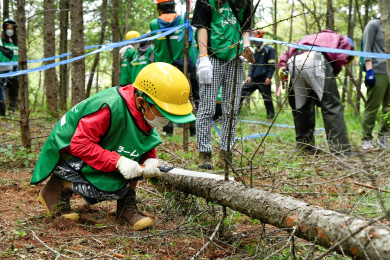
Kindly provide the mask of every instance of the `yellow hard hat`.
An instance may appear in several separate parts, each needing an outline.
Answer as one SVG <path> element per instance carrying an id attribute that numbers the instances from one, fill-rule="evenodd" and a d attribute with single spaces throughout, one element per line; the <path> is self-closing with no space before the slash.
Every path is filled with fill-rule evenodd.
<path id="1" fill-rule="evenodd" d="M 159 108 L 160 112 L 167 112 L 171 115 L 176 116 L 183 116 L 191 114 L 192 116 L 192 106 L 189 100 L 190 90 L 189 82 L 183 73 L 177 68 L 170 64 L 162 62 L 155 62 L 146 66 L 140 71 L 133 84 L 135 88 L 144 93 L 149 97 L 146 101 L 152 100 L 155 105 Z M 166 113 L 162 114 L 169 119 L 175 122 L 166 116 Z"/>
<path id="2" fill-rule="evenodd" d="M 149 30 L 145 33 L 150 33 L 152 31 L 150 30 Z"/>
<path id="3" fill-rule="evenodd" d="M 137 31 L 131 31 L 127 32 L 127 33 L 125 37 L 126 40 L 129 40 L 135 38 L 140 37 L 140 33 Z"/>

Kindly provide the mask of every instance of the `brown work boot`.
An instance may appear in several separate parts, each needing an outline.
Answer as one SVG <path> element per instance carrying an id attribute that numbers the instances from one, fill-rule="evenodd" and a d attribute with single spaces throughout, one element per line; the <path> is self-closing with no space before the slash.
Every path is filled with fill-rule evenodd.
<path id="1" fill-rule="evenodd" d="M 218 167 L 220 168 L 224 168 L 225 166 L 226 161 L 225 160 L 229 161 L 228 162 L 228 165 L 232 164 L 232 154 L 231 152 L 227 153 L 229 152 L 222 150 L 220 150 L 218 161 Z"/>
<path id="2" fill-rule="evenodd" d="M 64 184 L 62 179 L 53 174 L 50 179 L 47 183 L 42 189 L 39 194 L 39 200 L 43 203 L 47 210 L 47 213 L 57 215 L 57 214 L 64 218 L 72 220 L 78 220 L 80 215 L 71 212 L 70 201 L 73 192 L 68 188 L 64 188 Z"/>
<path id="3" fill-rule="evenodd" d="M 199 158 L 198 167 L 202 169 L 213 169 L 212 157 L 212 153 L 210 152 L 200 152 L 199 154 Z"/>
<path id="4" fill-rule="evenodd" d="M 120 217 L 127 221 L 132 227 L 135 230 L 140 230 L 150 226 L 153 225 L 153 220 L 150 218 L 145 216 L 138 211 L 135 191 L 130 189 L 124 197 L 118 200 L 117 201 L 117 209 L 116 213 L 117 217 Z"/>

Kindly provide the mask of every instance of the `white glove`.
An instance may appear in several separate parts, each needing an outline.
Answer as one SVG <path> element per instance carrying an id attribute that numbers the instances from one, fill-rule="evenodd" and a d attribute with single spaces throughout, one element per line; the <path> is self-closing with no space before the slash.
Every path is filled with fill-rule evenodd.
<path id="1" fill-rule="evenodd" d="M 159 163 L 158 159 L 152 158 L 146 159 L 144 163 L 145 167 L 143 170 L 143 175 L 145 178 L 149 178 L 154 177 L 161 175 L 161 173 L 159 169 L 157 168 Z"/>
<path id="2" fill-rule="evenodd" d="M 119 52 L 121 59 L 123 59 L 128 48 L 132 47 L 133 48 L 131 45 L 126 45 L 128 46 L 125 46 L 119 50 Z"/>
<path id="3" fill-rule="evenodd" d="M 127 158 L 123 156 L 121 156 L 118 161 L 116 167 L 119 171 L 124 177 L 126 179 L 131 179 L 142 176 L 143 170 L 139 164 L 137 162 Z"/>
<path id="4" fill-rule="evenodd" d="M 248 62 L 247 59 L 246 60 L 243 56 L 239 56 L 239 59 L 243 62 L 247 63 Z"/>
<path id="5" fill-rule="evenodd" d="M 208 56 L 203 56 L 205 57 L 200 57 L 199 60 L 197 70 L 199 81 L 200 84 L 211 84 L 212 77 L 213 73 L 213 68 Z"/>

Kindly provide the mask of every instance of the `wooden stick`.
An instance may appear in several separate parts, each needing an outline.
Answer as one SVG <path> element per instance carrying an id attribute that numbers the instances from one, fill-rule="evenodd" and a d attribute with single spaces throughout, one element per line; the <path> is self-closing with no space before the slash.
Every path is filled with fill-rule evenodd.
<path id="1" fill-rule="evenodd" d="M 365 187 L 376 190 L 384 192 L 390 193 L 390 191 L 388 190 L 386 190 L 372 186 L 370 185 L 357 182 L 354 182 L 355 185 L 357 185 Z"/>

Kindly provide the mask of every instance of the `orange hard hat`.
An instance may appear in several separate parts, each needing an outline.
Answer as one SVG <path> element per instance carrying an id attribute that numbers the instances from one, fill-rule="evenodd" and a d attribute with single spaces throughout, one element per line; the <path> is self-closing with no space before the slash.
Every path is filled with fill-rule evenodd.
<path id="1" fill-rule="evenodd" d="M 259 38 L 263 37 L 266 32 L 263 30 L 256 30 L 252 31 L 250 36 L 252 37 Z"/>
<path id="2" fill-rule="evenodd" d="M 157 0 L 157 4 L 156 2 L 157 6 L 159 4 L 170 2 L 174 2 L 174 0 Z"/>

